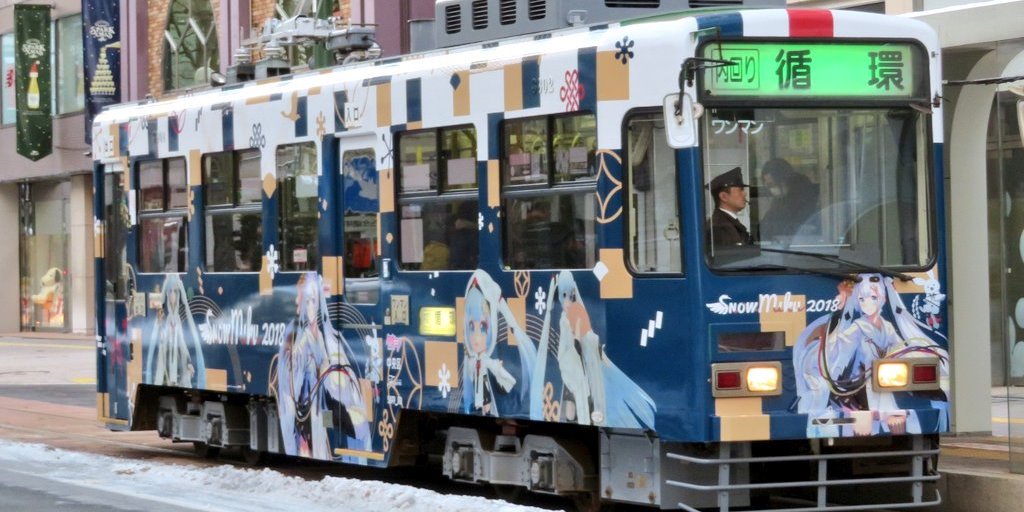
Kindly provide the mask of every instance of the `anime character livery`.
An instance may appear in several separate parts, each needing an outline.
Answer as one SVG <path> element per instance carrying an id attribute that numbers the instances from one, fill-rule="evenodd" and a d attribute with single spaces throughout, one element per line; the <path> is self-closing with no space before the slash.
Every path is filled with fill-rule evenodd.
<path id="1" fill-rule="evenodd" d="M 594 331 L 586 308 L 572 273 L 563 270 L 558 276 L 557 291 L 560 305 L 558 355 L 559 370 L 567 393 L 563 405 L 567 420 L 583 424 L 605 425 L 632 428 L 653 428 L 656 408 L 653 399 L 620 370 L 606 355 L 602 347 L 600 338 Z"/>
<path id="2" fill-rule="evenodd" d="M 332 327 L 322 291 L 322 280 L 314 273 L 302 275 L 297 286 L 296 317 L 287 329 L 277 360 L 277 387 L 278 411 L 285 453 L 327 460 L 333 459 L 328 431 L 334 431 L 343 434 L 349 447 L 364 449 L 369 447 L 369 427 L 355 369 L 350 362 L 350 350 L 346 341 Z M 329 423 L 325 418 L 337 418 Z M 341 413 L 336 412 L 340 403 Z"/>
<path id="3" fill-rule="evenodd" d="M 798 394 L 797 411 L 808 416 L 807 433 L 809 437 L 863 436 L 883 433 L 900 434 L 944 431 L 947 425 L 949 360 L 943 337 L 912 316 L 893 286 L 893 278 L 867 273 L 856 283 L 845 281 L 839 285 L 838 308 L 833 314 L 816 319 L 803 332 L 793 350 L 793 360 Z M 936 358 L 941 390 L 923 393 L 908 391 L 891 391 L 880 387 L 873 373 L 879 360 L 923 358 Z M 924 426 L 914 407 L 923 405 L 930 410 L 939 410 L 938 418 Z"/>
<path id="4" fill-rule="evenodd" d="M 499 417 L 496 393 L 509 394 L 518 383 L 518 400 L 521 405 L 529 391 L 529 382 L 536 354 L 536 346 L 524 332 L 508 309 L 507 303 L 501 295 L 501 289 L 487 273 L 476 271 L 467 286 L 465 298 L 465 357 L 463 365 L 463 411 Z M 497 347 L 499 314 L 510 325 L 516 339 L 519 357 L 520 376 L 518 380 L 505 366 L 504 361 L 494 355 Z"/>
<path id="5" fill-rule="evenodd" d="M 545 386 L 560 382 L 559 415 L 547 418 L 585 425 L 603 425 L 627 428 L 653 428 L 656 408 L 653 399 L 609 359 L 603 349 L 601 339 L 595 331 L 572 273 L 564 270 L 552 281 L 557 300 L 557 330 L 541 329 L 541 340 L 535 343 L 516 319 L 496 282 L 485 272 L 478 269 L 470 280 L 465 294 L 463 383 L 462 411 L 489 416 L 506 415 L 520 411 L 535 419 L 544 419 L 543 404 Z M 542 319 L 534 318 L 538 323 L 551 327 L 555 308 L 548 306 Z M 508 335 L 497 328 L 500 319 L 508 326 L 516 343 L 498 343 Z M 548 349 L 553 349 L 556 356 L 548 373 Z M 516 346 L 515 353 L 504 351 L 499 352 L 499 346 Z M 499 411 L 501 402 L 508 406 Z"/>
<path id="6" fill-rule="evenodd" d="M 193 387 L 201 388 L 205 386 L 205 366 L 201 340 L 192 315 L 188 307 L 188 301 L 184 287 L 176 274 L 170 274 L 165 278 L 161 291 L 163 301 L 152 329 L 147 350 L 145 382 L 158 385 Z"/>

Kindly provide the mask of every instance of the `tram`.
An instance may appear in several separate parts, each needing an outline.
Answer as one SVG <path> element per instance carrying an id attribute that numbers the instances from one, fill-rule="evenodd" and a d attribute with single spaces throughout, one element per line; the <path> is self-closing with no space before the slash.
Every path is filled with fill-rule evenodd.
<path id="1" fill-rule="evenodd" d="M 352 59 L 337 67 L 256 79 L 108 108 L 94 122 L 98 409 L 102 423 L 114 430 L 151 430 L 212 456 L 223 448 L 239 448 L 249 461 L 273 453 L 379 467 L 437 463 L 454 480 L 574 497 L 591 509 L 611 501 L 685 510 L 758 506 L 765 494 L 787 493 L 807 501 L 799 510 L 921 507 L 936 503 L 938 435 L 948 430 L 949 376 L 939 43 L 932 29 L 915 20 L 849 11 L 766 9 L 700 9 L 602 20 L 575 13 L 577 26 L 459 43 L 389 59 Z M 532 21 L 558 17 L 556 2 L 442 0 L 437 3 L 438 35 L 472 35 L 481 6 Z"/>

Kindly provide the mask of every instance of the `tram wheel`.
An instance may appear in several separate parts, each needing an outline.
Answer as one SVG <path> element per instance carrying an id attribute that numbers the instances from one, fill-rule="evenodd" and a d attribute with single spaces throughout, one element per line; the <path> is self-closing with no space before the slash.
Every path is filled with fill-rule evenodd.
<path id="1" fill-rule="evenodd" d="M 218 457 L 220 452 L 220 447 L 212 446 L 207 443 L 198 441 L 194 441 L 193 444 L 194 450 L 197 455 L 203 458 L 210 459 L 214 459 Z"/>
<path id="2" fill-rule="evenodd" d="M 252 466 L 257 466 L 262 464 L 265 460 L 266 453 L 264 451 L 252 449 L 249 445 L 242 445 L 240 448 L 242 459 L 245 464 Z"/>

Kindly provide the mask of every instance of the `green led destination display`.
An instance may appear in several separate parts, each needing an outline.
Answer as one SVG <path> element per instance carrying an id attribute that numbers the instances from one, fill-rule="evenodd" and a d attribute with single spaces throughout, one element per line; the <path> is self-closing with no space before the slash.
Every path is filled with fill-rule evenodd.
<path id="1" fill-rule="evenodd" d="M 895 99 L 927 96 L 925 85 L 924 61 L 919 48 L 909 43 L 766 42 L 752 42 L 730 41 L 705 45 L 702 52 L 704 58 L 728 61 L 735 64 L 704 68 L 703 87 L 707 95 L 714 97 L 730 97 L 786 98 L 793 97 Z"/>

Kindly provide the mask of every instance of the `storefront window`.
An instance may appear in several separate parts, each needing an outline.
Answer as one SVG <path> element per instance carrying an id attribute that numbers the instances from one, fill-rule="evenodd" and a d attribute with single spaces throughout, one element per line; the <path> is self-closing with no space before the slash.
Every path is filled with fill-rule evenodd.
<path id="1" fill-rule="evenodd" d="M 2 124 L 12 124 L 16 122 L 15 78 L 15 55 L 14 50 L 15 44 L 13 32 L 0 36 L 0 64 L 3 74 L 0 98 L 0 102 L 2 102 Z"/>
<path id="2" fill-rule="evenodd" d="M 1024 283 L 1013 277 L 1024 271 L 1021 258 L 1017 256 L 1019 241 L 1024 228 L 1024 180 L 1019 176 L 1024 166 L 1024 152 L 1021 147 L 1016 114 L 1016 96 L 1008 92 L 996 94 L 992 109 L 987 140 L 989 213 L 990 292 L 994 311 L 1001 310 L 1004 314 L 993 314 L 991 318 L 993 332 L 992 340 L 1005 340 L 1008 351 L 1000 349 L 998 345 L 993 346 L 994 356 L 1006 362 L 993 365 L 993 386 L 1024 385 L 1024 340 L 1024 315 L 1016 314 L 1018 301 L 1024 302 Z"/>
<path id="3" fill-rule="evenodd" d="M 64 114 L 84 109 L 84 87 L 82 43 L 82 20 L 81 15 L 75 15 L 57 20 L 56 26 L 58 50 L 57 55 L 58 63 L 56 80 L 57 98 L 57 114 Z"/>
<path id="4" fill-rule="evenodd" d="M 169 7 L 168 20 L 164 36 L 164 52 L 163 67 L 164 89 L 169 90 L 207 84 L 211 73 L 219 69 L 218 38 L 210 0 L 172 0 Z"/>
<path id="5" fill-rule="evenodd" d="M 22 330 L 65 330 L 65 313 L 68 308 L 65 291 L 69 290 L 68 275 L 68 203 L 70 195 L 70 181 L 25 183 L 19 186 L 19 201 L 21 236 L 20 245 L 21 321 Z"/>
<path id="6" fill-rule="evenodd" d="M 1013 397 L 1019 396 L 1024 385 L 1024 283 L 1019 277 L 1024 271 L 1024 154 L 1017 114 L 1017 103 L 1021 99 L 1011 92 L 1001 92 L 996 94 L 993 102 L 987 138 L 987 168 L 989 251 L 989 276 L 992 311 L 991 318 L 993 406 L 998 399 L 1005 400 L 1006 408 L 1001 411 L 993 407 L 993 416 L 1002 420 L 993 422 L 993 435 L 1010 437 L 1010 465 L 1013 472 L 1024 473 L 1024 452 L 1019 448 L 1020 439 L 1024 438 L 1024 421 Z"/>

